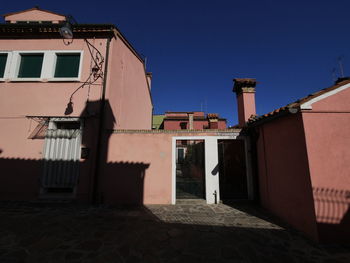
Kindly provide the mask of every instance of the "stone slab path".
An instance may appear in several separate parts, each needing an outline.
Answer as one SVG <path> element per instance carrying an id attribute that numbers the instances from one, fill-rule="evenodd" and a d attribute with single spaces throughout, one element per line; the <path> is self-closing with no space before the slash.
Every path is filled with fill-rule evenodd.
<path id="1" fill-rule="evenodd" d="M 229 206 L 221 204 L 217 205 L 194 204 L 175 205 L 151 205 L 139 208 L 82 206 L 67 204 L 0 203 L 0 263 L 43 262 L 47 263 L 66 262 L 79 263 L 140 262 L 150 263 L 165 262 L 211 262 L 281 262 L 285 263 L 294 262 L 322 262 L 326 263 L 337 262 L 350 263 L 350 251 L 348 246 L 320 246 L 305 238 L 299 233 L 283 226 L 258 209 L 249 205 Z"/>

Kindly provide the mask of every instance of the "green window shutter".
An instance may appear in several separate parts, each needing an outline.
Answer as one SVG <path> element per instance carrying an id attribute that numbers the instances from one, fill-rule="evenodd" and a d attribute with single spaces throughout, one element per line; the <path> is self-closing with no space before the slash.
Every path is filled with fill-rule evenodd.
<path id="1" fill-rule="evenodd" d="M 5 68 L 7 60 L 7 56 L 9 55 L 6 54 L 0 54 L 0 78 L 3 78 L 4 76 Z"/>
<path id="2" fill-rule="evenodd" d="M 21 54 L 21 61 L 18 76 L 20 78 L 39 78 L 41 77 L 41 73 L 43 60 L 43 54 Z"/>
<path id="3" fill-rule="evenodd" d="M 78 53 L 73 53 L 69 54 L 57 54 L 56 66 L 55 71 L 54 77 L 57 78 L 69 78 L 78 77 L 79 71 L 80 58 L 80 54 Z"/>

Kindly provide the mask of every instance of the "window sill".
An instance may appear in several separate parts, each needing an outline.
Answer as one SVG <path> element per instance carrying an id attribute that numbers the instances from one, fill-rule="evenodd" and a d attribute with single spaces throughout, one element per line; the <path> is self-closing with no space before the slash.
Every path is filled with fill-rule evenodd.
<path id="1" fill-rule="evenodd" d="M 50 79 L 36 78 L 15 78 L 13 79 L 0 79 L 0 82 L 80 82 L 80 79 L 78 78 L 54 78 Z"/>
<path id="2" fill-rule="evenodd" d="M 52 79 L 47 79 L 48 82 L 80 82 L 80 79 L 78 78 L 50 78 Z"/>

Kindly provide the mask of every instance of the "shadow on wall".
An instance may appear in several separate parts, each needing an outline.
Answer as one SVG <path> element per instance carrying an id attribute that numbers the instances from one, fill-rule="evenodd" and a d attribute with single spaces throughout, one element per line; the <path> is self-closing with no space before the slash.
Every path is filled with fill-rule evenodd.
<path id="1" fill-rule="evenodd" d="M 317 226 L 319 231 L 319 235 L 320 241 L 328 242 L 339 241 L 350 241 L 350 190 L 341 190 L 325 188 L 313 188 L 313 193 L 314 197 L 316 214 Z"/>
<path id="2" fill-rule="evenodd" d="M 81 147 L 87 149 L 85 152 L 86 156 L 77 161 L 64 160 L 63 154 L 60 158 L 60 153 L 64 152 L 63 147 L 69 144 L 61 144 L 61 147 L 56 147 L 57 153 L 52 155 L 53 160 L 33 159 L 29 156 L 24 158 L 6 158 L 6 156 L 2 156 L 2 148 L 0 152 L 0 165 L 1 169 L 0 178 L 0 200 L 21 200 L 26 201 L 39 199 L 41 188 L 50 189 L 57 194 L 57 188 L 66 189 L 73 189 L 76 185 L 76 199 L 83 202 L 88 202 L 93 200 L 93 192 L 97 197 L 97 201 L 112 204 L 126 203 L 129 204 L 143 204 L 143 192 L 145 171 L 150 165 L 143 163 L 113 162 L 108 163 L 107 156 L 110 136 L 116 120 L 108 100 L 102 103 L 99 101 L 93 101 L 87 102 L 83 111 L 80 117 L 84 121 Z M 103 107 L 103 118 L 100 113 Z M 75 109 L 72 103 L 72 111 Z M 67 146 L 67 152 L 71 149 Z M 40 140 L 45 138 L 43 135 Z"/>
<path id="3" fill-rule="evenodd" d="M 104 168 L 104 172 L 105 182 L 101 201 L 110 204 L 110 203 L 119 204 L 126 204 L 143 205 L 143 200 L 145 171 L 149 166 L 149 164 L 141 163 L 117 162 L 113 163 L 107 163 Z"/>
<path id="4" fill-rule="evenodd" d="M 45 188 L 50 190 L 52 194 L 62 193 L 62 191 L 72 189 L 77 185 L 77 198 L 81 201 L 87 201 L 84 187 L 86 178 L 83 173 L 77 177 L 69 176 L 76 165 L 84 166 L 85 162 L 59 161 L 50 161 L 50 166 L 52 169 L 50 176 L 43 176 L 43 160 L 18 159 L 8 158 L 0 158 L 0 168 L 7 173 L 1 173 L 0 180 L 0 200 L 34 200 L 38 198 L 41 186 L 45 186 Z M 149 164 L 139 163 L 130 163 L 116 162 L 114 163 L 108 163 L 104 164 L 104 172 L 103 174 L 106 178 L 106 184 L 102 186 L 101 197 L 107 199 L 102 201 L 118 204 L 118 203 L 139 205 L 143 204 L 143 190 L 145 171 L 149 166 Z M 28 173 L 25 171 L 32 171 Z"/>

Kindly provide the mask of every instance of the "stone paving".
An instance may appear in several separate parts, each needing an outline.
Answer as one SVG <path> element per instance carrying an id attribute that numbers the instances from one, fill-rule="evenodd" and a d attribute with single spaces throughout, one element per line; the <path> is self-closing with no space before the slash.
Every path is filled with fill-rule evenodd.
<path id="1" fill-rule="evenodd" d="M 341 246 L 326 247 L 318 245 L 307 239 L 297 232 L 272 222 L 265 212 L 248 205 L 238 206 L 233 207 L 221 204 L 217 205 L 151 205 L 139 208 L 112 207 L 102 206 L 98 207 L 67 204 L 56 204 L 0 203 L 0 263 L 23 262 L 44 263 L 67 262 L 76 263 L 143 262 L 147 263 L 168 262 L 273 262 L 323 262 L 327 263 L 336 262 L 350 262 L 350 252 L 349 247 Z"/>

